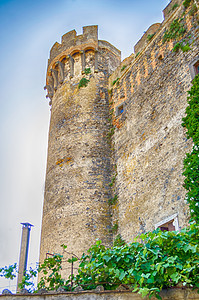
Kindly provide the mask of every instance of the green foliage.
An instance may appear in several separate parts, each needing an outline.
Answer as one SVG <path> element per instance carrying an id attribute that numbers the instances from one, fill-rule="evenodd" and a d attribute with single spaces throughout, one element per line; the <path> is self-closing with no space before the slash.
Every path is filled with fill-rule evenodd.
<path id="1" fill-rule="evenodd" d="M 184 7 L 187 9 L 190 5 L 192 0 L 185 0 L 183 3 Z"/>
<path id="2" fill-rule="evenodd" d="M 112 88 L 108 90 L 108 95 L 109 93 L 110 97 L 112 97 L 113 89 Z"/>
<path id="3" fill-rule="evenodd" d="M 184 162 L 184 170 L 183 174 L 185 177 L 184 186 L 187 191 L 186 198 L 189 204 L 190 208 L 191 217 L 199 223 L 199 75 L 197 75 L 192 82 L 192 86 L 188 94 L 188 105 L 186 109 L 186 116 L 181 120 L 183 121 L 182 126 L 187 128 L 187 139 L 192 138 L 194 144 L 191 153 L 187 153 Z"/>
<path id="4" fill-rule="evenodd" d="M 119 83 L 119 79 L 121 78 L 118 78 L 112 82 L 112 86 L 116 84 L 117 83 Z"/>
<path id="5" fill-rule="evenodd" d="M 85 68 L 84 71 L 85 74 L 87 75 L 91 73 L 91 69 L 89 68 Z"/>
<path id="6" fill-rule="evenodd" d="M 16 276 L 17 272 L 17 265 L 15 262 L 15 264 L 3 267 L 4 268 L 0 268 L 0 277 L 4 277 L 4 278 L 13 280 L 17 275 Z"/>
<path id="7" fill-rule="evenodd" d="M 111 183 L 109 185 L 111 188 L 114 184 L 116 179 L 117 174 L 115 174 L 112 178 Z"/>
<path id="8" fill-rule="evenodd" d="M 122 238 L 120 234 L 118 234 L 115 239 L 113 245 L 114 247 L 119 246 L 124 246 L 126 243 Z"/>
<path id="9" fill-rule="evenodd" d="M 138 52 L 135 57 L 136 58 L 139 56 L 140 52 Z"/>
<path id="10" fill-rule="evenodd" d="M 89 81 L 91 81 L 83 77 L 80 81 L 78 86 L 79 90 L 81 87 L 86 87 L 88 84 Z"/>
<path id="11" fill-rule="evenodd" d="M 183 52 L 186 52 L 190 50 L 191 49 L 189 45 L 189 43 L 186 43 L 184 46 L 184 42 L 186 41 L 184 41 L 176 43 L 172 51 L 175 52 L 179 51 L 180 48 Z"/>
<path id="12" fill-rule="evenodd" d="M 114 223 L 110 231 L 114 234 L 118 231 L 118 221 L 116 221 L 115 225 Z"/>
<path id="13" fill-rule="evenodd" d="M 30 268 L 29 270 L 25 272 L 24 276 L 22 277 L 22 281 L 23 282 L 19 283 L 19 288 L 21 289 L 25 287 L 31 292 L 34 290 L 34 284 L 32 280 L 33 278 L 37 276 L 37 269 L 33 270 L 35 269 Z M 16 262 L 15 264 L 3 267 L 4 268 L 0 268 L 0 277 L 3 277 L 7 279 L 13 280 L 17 276 L 18 272 L 18 268 Z"/>
<path id="14" fill-rule="evenodd" d="M 37 276 L 37 269 L 33 270 L 35 269 L 30 268 L 30 270 L 26 271 L 23 277 L 22 276 L 22 281 L 23 282 L 19 283 L 19 288 L 22 289 L 25 287 L 29 292 L 33 292 L 34 290 L 34 281 L 33 283 L 32 279 Z"/>
<path id="15" fill-rule="evenodd" d="M 124 69 L 128 66 L 124 65 L 123 65 L 121 69 L 121 71 L 126 70 Z"/>
<path id="16" fill-rule="evenodd" d="M 192 16 L 197 12 L 197 8 L 196 4 L 193 4 L 191 7 L 190 12 L 189 10 L 189 15 Z"/>
<path id="17" fill-rule="evenodd" d="M 155 34 L 154 32 L 153 34 L 151 34 L 147 35 L 147 40 L 150 41 L 153 37 Z"/>
<path id="18" fill-rule="evenodd" d="M 178 2 L 177 4 L 176 2 L 171 9 L 173 11 L 179 6 Z"/>
<path id="19" fill-rule="evenodd" d="M 167 41 L 174 40 L 180 38 L 185 34 L 186 30 L 183 23 L 182 24 L 182 19 L 175 19 L 171 24 L 169 28 L 169 30 L 166 30 L 163 37 L 163 43 L 165 43 Z"/>
<path id="20" fill-rule="evenodd" d="M 112 205 L 116 204 L 116 203 L 118 199 L 118 195 L 116 194 L 115 193 L 114 197 L 109 199 L 108 201 L 110 205 Z"/>
<path id="21" fill-rule="evenodd" d="M 115 128 L 113 127 L 112 126 L 107 134 L 108 139 L 110 139 L 114 133 L 115 132 Z"/>
<path id="22" fill-rule="evenodd" d="M 159 293 L 162 289 L 174 286 L 181 282 L 185 286 L 194 286 L 199 288 L 199 247 L 198 243 L 199 235 L 199 227 L 195 224 L 191 224 L 189 228 L 184 229 L 180 232 L 163 232 L 158 230 L 140 235 L 141 242 L 136 241 L 130 244 L 115 245 L 111 248 L 105 248 L 99 241 L 88 250 L 87 254 L 83 254 L 79 267 L 78 273 L 74 279 L 75 285 L 83 285 L 85 289 L 94 287 L 99 284 L 103 285 L 105 289 L 115 289 L 121 284 L 126 284 L 143 296 L 155 296 L 160 299 Z"/>
<path id="23" fill-rule="evenodd" d="M 60 272 L 62 268 L 62 258 L 63 256 L 59 254 L 56 254 L 52 256 L 45 259 L 43 263 L 39 266 L 38 273 L 39 271 L 42 275 L 42 276 L 39 283 L 38 284 L 38 289 L 40 289 L 44 288 L 48 290 L 55 290 L 59 287 L 67 287 L 69 280 L 65 281 L 62 277 Z"/>
<path id="24" fill-rule="evenodd" d="M 77 275 L 73 277 L 73 288 L 80 285 L 85 289 L 94 289 L 98 285 L 103 285 L 105 289 L 116 289 L 119 285 L 124 284 L 128 285 L 134 292 L 137 292 L 143 296 L 155 296 L 160 300 L 159 292 L 164 288 L 168 288 L 173 287 L 180 283 L 184 286 L 199 288 L 199 224 L 192 222 L 188 228 L 184 228 L 181 232 L 170 232 L 157 230 L 153 232 L 142 234 L 130 244 L 126 244 L 119 234 L 117 235 L 113 247 L 105 248 L 99 240 L 86 253 L 82 255 L 79 266 Z M 38 284 L 38 289 L 45 288 L 48 290 L 55 290 L 59 287 L 64 287 L 66 291 L 71 288 L 69 279 L 67 280 L 63 279 L 60 274 L 62 261 L 62 256 L 57 254 L 47 259 L 43 263 L 39 268 L 39 272 L 43 273 L 43 276 Z M 69 263 L 77 261 L 76 257 L 68 260 Z M 24 277 L 22 287 L 29 277 Z M 8 269 L 7 267 L 1 269 L 1 272 Z M 14 268 L 7 273 L 12 274 Z M 35 276 L 35 270 L 33 275 Z"/>

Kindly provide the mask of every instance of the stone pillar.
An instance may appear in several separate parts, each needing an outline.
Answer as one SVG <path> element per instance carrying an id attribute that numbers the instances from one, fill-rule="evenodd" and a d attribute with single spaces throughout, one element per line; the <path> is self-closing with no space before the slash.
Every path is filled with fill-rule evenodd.
<path id="1" fill-rule="evenodd" d="M 94 68 L 95 72 L 98 72 L 98 50 L 95 50 L 95 64 Z"/>
<path id="2" fill-rule="evenodd" d="M 70 70 L 70 77 L 72 78 L 74 75 L 74 60 L 72 56 L 70 55 L 67 56 L 69 60 Z"/>
<path id="3" fill-rule="evenodd" d="M 84 72 L 85 68 L 85 52 L 83 51 L 79 52 L 81 53 L 81 57 L 82 67 L 82 72 Z"/>
<path id="4" fill-rule="evenodd" d="M 54 90 L 56 91 L 58 87 L 58 71 L 54 69 L 51 69 L 53 80 L 54 78 Z"/>
<path id="5" fill-rule="evenodd" d="M 64 80 L 64 64 L 62 62 L 58 61 L 57 63 L 59 67 L 60 75 L 60 79 L 59 83 L 62 84 Z"/>
<path id="6" fill-rule="evenodd" d="M 20 290 L 19 285 L 22 281 L 22 279 L 27 268 L 28 252 L 29 246 L 30 232 L 32 225 L 28 223 L 20 223 L 23 225 L 22 230 L 21 246 L 20 251 L 19 266 L 17 284 L 17 292 L 21 291 Z"/>

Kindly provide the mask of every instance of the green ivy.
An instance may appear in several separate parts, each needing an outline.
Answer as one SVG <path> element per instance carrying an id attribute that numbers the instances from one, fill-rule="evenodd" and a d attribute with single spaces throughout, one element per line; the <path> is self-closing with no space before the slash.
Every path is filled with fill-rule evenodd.
<path id="1" fill-rule="evenodd" d="M 147 35 L 147 40 L 149 41 L 154 37 L 155 33 Z"/>
<path id="2" fill-rule="evenodd" d="M 116 83 L 119 84 L 119 78 L 120 80 L 119 76 L 117 79 L 112 82 L 112 86 L 116 84 Z"/>
<path id="3" fill-rule="evenodd" d="M 79 90 L 81 87 L 86 87 L 88 84 L 89 81 L 91 81 L 83 77 L 80 81 L 78 86 Z"/>
<path id="4" fill-rule="evenodd" d="M 185 177 L 184 186 L 187 191 L 186 198 L 189 204 L 190 209 L 191 217 L 199 223 L 199 75 L 197 75 L 192 82 L 192 86 L 188 94 L 188 105 L 186 109 L 186 116 L 181 120 L 183 121 L 182 126 L 187 128 L 187 137 L 188 139 L 192 138 L 194 144 L 191 153 L 187 153 L 184 162 L 184 170 L 183 174 Z"/>
<path id="5" fill-rule="evenodd" d="M 171 10 L 174 11 L 179 5 L 180 4 L 176 3 L 172 6 Z"/>
<path id="6" fill-rule="evenodd" d="M 116 194 L 115 193 L 114 197 L 109 199 L 108 201 L 110 205 L 112 205 L 116 204 L 116 203 L 118 199 L 118 195 Z"/>
<path id="7" fill-rule="evenodd" d="M 189 10 L 189 15 L 192 16 L 197 12 L 197 8 L 196 4 L 193 4 L 191 7 L 190 12 Z"/>
<path id="8" fill-rule="evenodd" d="M 176 52 L 180 49 L 184 52 L 186 52 L 190 50 L 191 49 L 189 45 L 189 43 L 183 44 L 186 42 L 184 41 L 176 43 L 172 51 L 175 52 Z"/>
<path id="9" fill-rule="evenodd" d="M 163 37 L 163 43 L 167 42 L 171 40 L 175 40 L 182 37 L 185 33 L 186 32 L 186 28 L 185 28 L 183 23 L 182 22 L 183 19 L 175 19 L 171 24 L 169 28 L 169 30 L 166 30 Z"/>
<path id="10" fill-rule="evenodd" d="M 128 66 L 124 65 L 123 65 L 121 69 L 121 71 L 126 70 L 124 69 Z"/>
<path id="11" fill-rule="evenodd" d="M 91 69 L 89 68 L 85 68 L 84 71 L 85 74 L 87 75 L 91 73 Z"/>
<path id="12" fill-rule="evenodd" d="M 187 9 L 190 5 L 192 0 L 185 0 L 183 3 L 184 7 Z"/>

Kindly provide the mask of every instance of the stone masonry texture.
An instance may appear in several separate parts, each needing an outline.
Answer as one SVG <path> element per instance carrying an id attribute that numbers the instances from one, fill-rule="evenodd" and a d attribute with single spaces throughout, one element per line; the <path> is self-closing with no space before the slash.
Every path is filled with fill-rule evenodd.
<path id="1" fill-rule="evenodd" d="M 34 299 L 35 300 L 142 300 L 143 298 L 137 293 L 132 293 L 131 291 L 125 292 L 127 291 L 106 291 L 102 292 L 90 291 L 85 291 L 81 292 L 56 293 L 40 294 L 34 294 L 30 295 L 26 294 L 6 295 L 0 295 L 1 300 L 30 300 Z M 168 299 L 177 300 L 199 300 L 199 295 L 196 290 L 184 289 L 175 289 L 163 290 L 160 294 L 163 300 L 170 300 Z M 153 300 L 158 299 L 153 297 L 151 299 Z"/>
<path id="2" fill-rule="evenodd" d="M 191 50 L 187 52 L 180 51 L 176 52 L 172 51 L 174 42 L 163 43 L 163 37 L 165 30 L 173 20 L 181 16 L 184 9 L 181 4 L 176 11 L 170 14 L 170 18 L 162 23 L 151 41 L 143 49 L 143 43 L 140 44 L 140 50 L 136 48 L 138 55 L 127 66 L 122 73 L 120 66 L 110 78 L 110 87 L 112 91 L 111 103 L 115 113 L 117 106 L 124 102 L 125 110 L 122 115 L 114 118 L 115 129 L 114 139 L 115 162 L 117 166 L 117 173 L 116 188 L 118 195 L 118 200 L 113 209 L 113 220 L 118 222 L 118 231 L 125 240 L 129 242 L 137 235 L 147 231 L 155 229 L 155 224 L 174 214 L 178 214 L 179 229 L 187 225 L 189 216 L 185 198 L 185 191 L 183 187 L 183 159 L 192 146 L 191 141 L 187 141 L 185 131 L 181 125 L 187 103 L 187 92 L 190 88 L 191 84 L 189 65 L 194 58 L 199 54 L 197 15 L 193 16 L 187 14 L 185 25 L 187 29 L 186 36 L 191 45 Z M 114 78 L 120 78 L 116 85 L 111 86 Z M 170 9 L 175 4 L 173 0 L 170 4 Z"/>
<path id="3" fill-rule="evenodd" d="M 183 159 L 192 146 L 192 142 L 186 138 L 186 131 L 181 125 L 187 104 L 187 91 L 191 88 L 190 63 L 199 56 L 198 21 L 198 13 L 190 15 L 184 8 L 181 0 L 173 1 L 164 9 L 164 20 L 161 24 L 157 23 L 149 27 L 145 34 L 136 45 L 134 54 L 120 62 L 120 51 L 106 41 L 99 41 L 97 35 L 97 26 L 88 26 L 83 28 L 83 35 L 77 36 L 74 30 L 64 35 L 61 44 L 55 43 L 51 50 L 48 64 L 46 86 L 51 107 L 51 117 L 49 133 L 48 155 L 41 238 L 40 261 L 44 260 L 47 252 L 56 253 L 61 251 L 60 244 L 67 244 L 67 251 L 80 255 L 99 239 L 107 246 L 111 246 L 115 235 L 120 234 L 128 243 L 139 234 L 154 229 L 156 224 L 173 215 L 177 216 L 180 229 L 188 224 L 189 212 L 185 199 L 185 191 L 183 187 Z M 173 52 L 174 41 L 163 43 L 163 35 L 173 21 L 181 16 L 184 11 L 184 16 L 186 32 L 183 38 L 190 43 L 191 50 Z M 79 87 L 81 78 L 88 79 L 87 86 Z M 110 199 L 117 193 L 117 200 L 110 205 Z M 120 106 L 124 107 L 121 114 L 117 113 Z M 118 225 L 115 231 L 112 230 L 114 223 Z"/>

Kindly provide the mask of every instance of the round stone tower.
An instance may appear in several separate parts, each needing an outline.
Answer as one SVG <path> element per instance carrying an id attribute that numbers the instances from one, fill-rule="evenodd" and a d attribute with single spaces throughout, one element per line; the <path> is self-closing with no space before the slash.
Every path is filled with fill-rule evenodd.
<path id="1" fill-rule="evenodd" d="M 47 252 L 54 253 L 61 253 L 60 245 L 64 243 L 68 246 L 67 251 L 72 252 L 79 256 L 91 246 L 97 240 L 101 240 L 107 246 L 111 244 L 111 236 L 110 232 L 111 222 L 108 200 L 111 196 L 110 184 L 111 180 L 111 154 L 109 142 L 107 135 L 109 131 L 108 77 L 120 63 L 120 51 L 106 41 L 98 40 L 98 26 L 85 26 L 82 35 L 77 35 L 75 29 L 63 35 L 61 44 L 55 43 L 51 49 L 48 63 L 46 83 L 47 95 L 50 99 L 51 111 L 46 178 L 42 225 L 40 254 L 40 263 L 44 260 Z"/>

